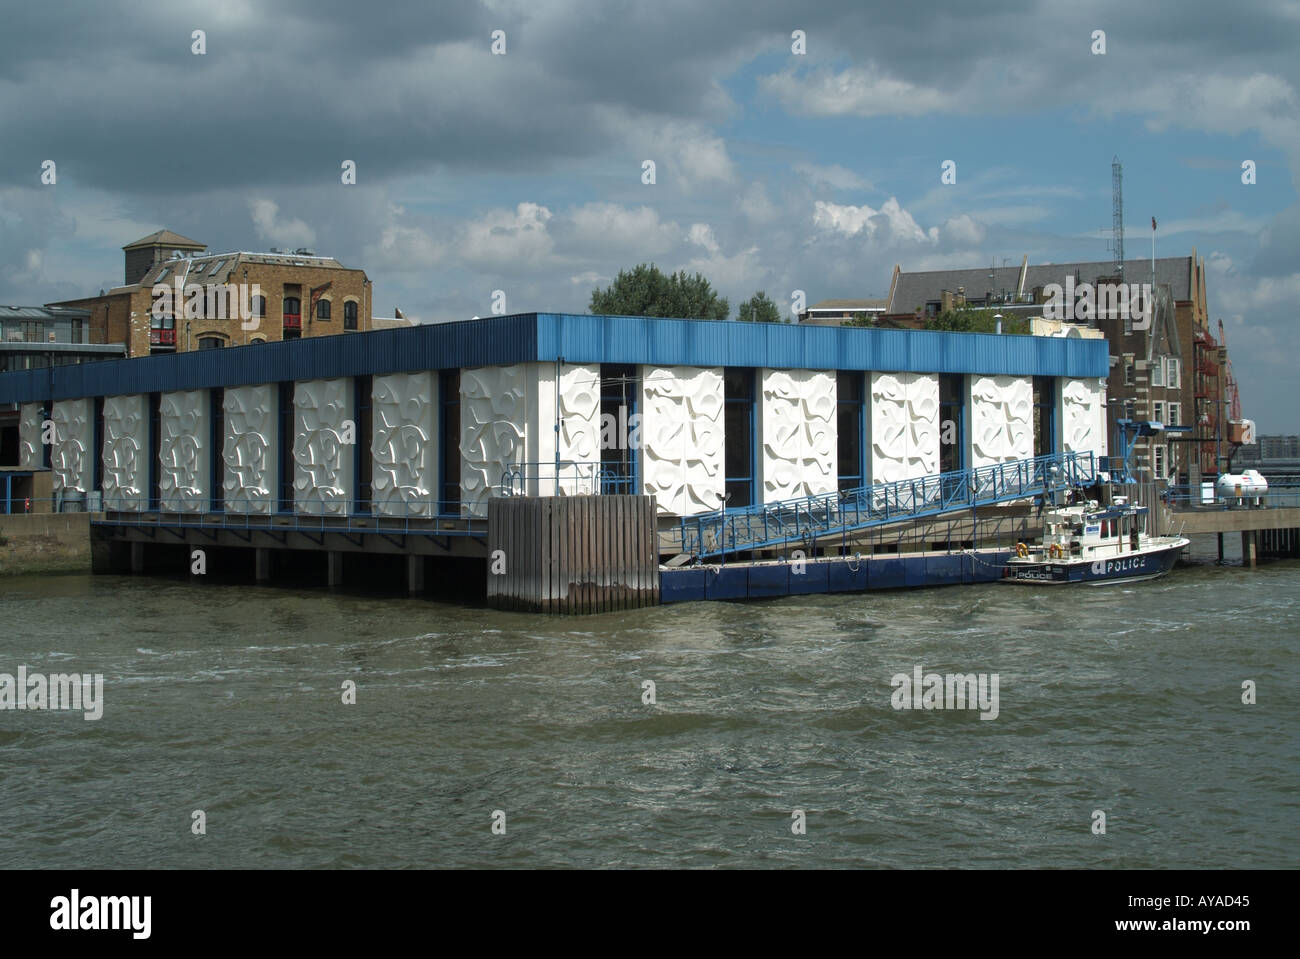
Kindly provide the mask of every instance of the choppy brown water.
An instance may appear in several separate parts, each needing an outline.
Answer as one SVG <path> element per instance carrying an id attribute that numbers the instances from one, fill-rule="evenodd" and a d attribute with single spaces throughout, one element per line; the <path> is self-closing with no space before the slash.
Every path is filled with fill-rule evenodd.
<path id="1" fill-rule="evenodd" d="M 76 576 L 0 579 L 0 669 L 104 673 L 106 709 L 97 723 L 72 713 L 0 711 L 0 861 L 7 866 L 89 867 L 778 866 L 1295 867 L 1300 864 L 1296 665 L 1300 642 L 1300 562 L 1248 570 L 1193 565 L 1151 584 L 1078 590 L 983 586 L 785 599 L 757 604 L 690 604 L 584 619 L 554 619 L 458 608 L 428 601 L 161 579 Z M 998 672 L 1001 714 L 991 722 L 973 712 L 893 710 L 889 677 L 920 664 L 928 672 Z M 1241 705 L 1241 682 L 1258 683 L 1258 705 Z M 191 835 L 191 811 L 206 812 L 207 835 Z M 791 834 L 793 809 L 807 812 L 807 835 Z M 1107 835 L 1090 832 L 1094 809 L 1106 810 Z M 357 683 L 357 705 L 341 704 L 343 681 Z M 655 681 L 657 705 L 642 703 L 642 681 Z M 493 811 L 506 813 L 506 835 L 492 834 Z M 1193 557 L 1212 559 L 1208 537 Z"/>

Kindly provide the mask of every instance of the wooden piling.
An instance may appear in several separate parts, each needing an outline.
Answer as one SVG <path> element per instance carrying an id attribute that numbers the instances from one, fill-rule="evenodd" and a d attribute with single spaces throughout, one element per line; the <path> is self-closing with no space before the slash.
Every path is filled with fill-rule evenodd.
<path id="1" fill-rule="evenodd" d="M 652 496 L 604 495 L 600 496 L 494 497 L 488 503 L 488 603 L 495 608 L 573 614 L 615 611 L 659 604 L 659 587 L 655 500 Z"/>

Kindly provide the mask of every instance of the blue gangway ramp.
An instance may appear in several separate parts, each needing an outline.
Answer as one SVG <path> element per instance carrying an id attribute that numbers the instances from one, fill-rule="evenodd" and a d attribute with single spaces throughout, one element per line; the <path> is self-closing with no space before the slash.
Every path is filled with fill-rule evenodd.
<path id="1" fill-rule="evenodd" d="M 863 486 L 834 493 L 773 502 L 681 518 L 681 552 L 699 558 L 761 549 L 982 506 L 1052 494 L 1097 482 L 1097 471 L 1092 451 L 1059 453 L 892 482 Z"/>

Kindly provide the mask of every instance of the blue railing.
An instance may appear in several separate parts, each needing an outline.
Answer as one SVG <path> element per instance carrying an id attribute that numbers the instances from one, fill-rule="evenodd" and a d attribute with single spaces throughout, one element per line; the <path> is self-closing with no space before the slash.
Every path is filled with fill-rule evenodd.
<path id="1" fill-rule="evenodd" d="M 632 478 L 598 461 L 590 462 L 563 460 L 558 461 L 527 462 L 511 465 L 503 471 L 498 493 L 503 496 L 552 495 L 589 495 L 623 493 L 634 493 Z"/>
<path id="2" fill-rule="evenodd" d="M 1204 487 L 1198 488 L 1187 485 L 1170 485 L 1160 496 L 1175 509 L 1220 510 L 1251 508 L 1291 508 L 1300 507 L 1300 483 L 1270 483 L 1267 491 L 1261 494 L 1244 493 L 1241 497 L 1223 494 L 1208 480 Z"/>
<path id="3" fill-rule="evenodd" d="M 680 519 L 681 551 L 699 557 L 753 550 L 962 509 L 1042 495 L 1096 482 L 1097 473 L 1092 452 L 1055 454 L 846 490 L 834 493 L 762 504 Z"/>
<path id="4" fill-rule="evenodd" d="M 116 526 L 288 531 L 401 534 L 441 536 L 483 536 L 486 530 L 486 519 L 460 516 L 460 504 L 433 500 L 411 500 L 399 504 L 344 499 L 300 498 L 295 500 L 292 511 L 280 511 L 276 499 L 224 499 L 222 511 L 211 511 L 209 500 L 198 500 L 191 503 L 161 502 L 147 498 L 131 498 L 109 494 L 104 496 L 102 519 L 93 520 L 95 525 Z"/>

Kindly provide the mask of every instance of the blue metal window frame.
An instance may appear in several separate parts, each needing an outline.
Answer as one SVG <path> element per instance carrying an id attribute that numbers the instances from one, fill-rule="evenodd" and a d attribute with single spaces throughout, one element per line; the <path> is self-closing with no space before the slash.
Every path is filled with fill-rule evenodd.
<path id="1" fill-rule="evenodd" d="M 161 392 L 148 393 L 148 419 L 149 427 L 148 444 L 149 450 L 148 479 L 149 507 L 151 511 L 158 511 L 160 507 L 160 459 L 161 447 L 160 410 Z"/>
<path id="2" fill-rule="evenodd" d="M 641 383 L 638 366 L 634 364 L 601 364 L 599 369 L 600 385 L 599 391 L 602 426 L 606 398 L 618 399 L 621 403 L 624 394 L 620 391 L 616 397 L 612 391 L 615 385 L 611 383 L 607 390 L 606 381 L 622 375 L 616 369 L 628 371 L 625 378 L 630 381 L 627 386 L 627 420 L 630 425 L 640 412 L 640 395 Z M 626 477 L 619 475 L 610 477 L 613 481 L 610 489 L 601 491 L 616 493 L 639 493 L 641 489 L 641 441 L 635 449 L 630 446 L 630 435 L 632 428 L 629 424 L 628 473 Z M 602 445 L 601 456 L 602 471 L 608 469 Z M 638 427 L 638 437 L 642 438 Z"/>
<path id="3" fill-rule="evenodd" d="M 209 512 L 224 512 L 224 431 L 225 418 L 224 409 L 224 387 L 217 387 L 209 390 L 209 441 L 210 447 Z"/>
<path id="4" fill-rule="evenodd" d="M 438 376 L 439 403 L 438 418 L 439 467 L 438 515 L 459 515 L 461 501 L 460 488 L 462 463 L 460 457 L 461 402 L 460 395 L 460 368 L 440 369 Z M 449 480 L 448 459 L 448 409 L 451 405 L 456 408 L 455 441 L 454 447 L 457 455 L 455 484 Z M 449 389 L 453 398 L 448 399 Z"/>
<path id="5" fill-rule="evenodd" d="M 866 484 L 866 426 L 867 374 L 862 371 L 850 370 L 837 372 L 837 434 L 839 430 L 839 412 L 848 407 L 852 409 L 856 422 L 857 444 L 857 462 L 853 465 L 857 473 L 845 473 L 843 458 L 837 455 L 838 485 L 840 489 L 855 488 Z M 841 398 L 842 392 L 840 386 L 845 379 L 855 377 L 858 384 L 858 397 L 854 400 L 845 400 Z"/>
<path id="6" fill-rule="evenodd" d="M 372 457 L 371 442 L 372 432 L 372 400 L 373 378 L 367 374 L 353 378 L 353 402 L 355 434 L 353 473 L 354 498 L 353 513 L 366 516 L 372 512 L 373 480 L 373 458 L 370 462 L 370 480 L 362 482 L 364 459 Z"/>
<path id="7" fill-rule="evenodd" d="M 93 464 L 91 489 L 102 492 L 103 484 L 103 451 L 104 429 L 104 397 L 96 396 L 93 400 L 93 424 L 92 447 Z"/>
<path id="8" fill-rule="evenodd" d="M 52 420 L 52 415 L 53 401 L 46 401 L 42 404 L 41 411 L 41 419 L 40 428 L 42 452 L 42 459 L 43 467 L 48 470 L 52 468 L 52 444 L 44 442 L 45 424 Z"/>
<path id="9" fill-rule="evenodd" d="M 1056 378 L 1051 376 L 1034 376 L 1033 381 L 1033 388 L 1042 399 L 1034 404 L 1039 416 L 1045 411 L 1047 415 L 1046 442 L 1046 449 L 1034 449 L 1035 455 L 1047 455 L 1058 451 L 1058 413 L 1056 401 Z M 1035 445 L 1038 446 L 1038 436 L 1035 430 Z"/>
<path id="10" fill-rule="evenodd" d="M 969 402 L 969 383 L 965 374 L 953 373 L 940 373 L 939 381 L 940 472 L 954 472 L 968 469 L 968 456 L 967 449 Z M 957 433 L 953 444 L 956 450 L 956 458 L 945 469 L 943 453 L 943 434 L 944 424 L 951 418 L 955 422 Z M 944 401 L 944 386 L 953 382 L 957 384 L 955 401 Z M 955 416 L 949 415 L 955 406 L 957 411 Z"/>
<path id="11" fill-rule="evenodd" d="M 757 444 L 756 440 L 757 372 L 754 367 L 732 367 L 724 369 L 723 383 L 724 397 L 723 423 L 724 427 L 724 492 L 732 492 L 732 485 L 745 484 L 748 488 L 748 504 L 733 504 L 731 500 L 727 501 L 728 508 L 741 508 L 756 505 L 759 501 L 757 495 Z M 745 420 L 748 437 L 748 476 L 733 476 L 725 471 L 728 458 L 726 445 L 730 437 L 726 428 L 728 420 L 727 407 L 747 405 Z M 748 394 L 746 398 L 732 399 L 726 395 L 727 374 L 742 373 L 748 379 Z"/>
<path id="12" fill-rule="evenodd" d="M 293 513 L 295 508 L 294 495 L 295 462 L 293 456 L 294 439 L 296 434 L 294 398 L 295 386 L 294 381 L 279 381 L 277 395 L 277 476 L 276 509 L 277 513 Z"/>

